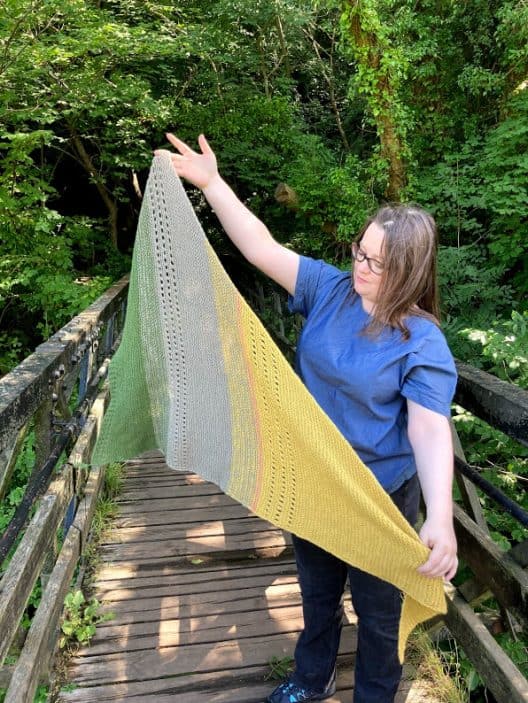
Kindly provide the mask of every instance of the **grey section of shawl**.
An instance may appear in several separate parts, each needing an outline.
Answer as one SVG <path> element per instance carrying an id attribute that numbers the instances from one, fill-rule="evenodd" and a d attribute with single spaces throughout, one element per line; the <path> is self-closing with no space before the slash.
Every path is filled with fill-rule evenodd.
<path id="1" fill-rule="evenodd" d="M 150 244 L 154 249 L 159 301 L 163 329 L 150 332 L 160 335 L 165 355 L 169 387 L 169 412 L 165 452 L 168 465 L 175 469 L 196 471 L 221 487 L 227 487 L 231 468 L 231 421 L 230 404 L 213 289 L 206 246 L 206 238 L 181 183 L 174 172 L 168 156 L 162 155 L 154 158 L 146 192 L 152 229 L 150 233 Z"/>

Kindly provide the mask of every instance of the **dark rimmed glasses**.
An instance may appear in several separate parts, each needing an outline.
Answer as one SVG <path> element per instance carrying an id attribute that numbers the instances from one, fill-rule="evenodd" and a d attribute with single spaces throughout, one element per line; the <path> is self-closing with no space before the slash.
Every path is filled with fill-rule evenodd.
<path id="1" fill-rule="evenodd" d="M 359 263 L 360 263 L 366 260 L 369 268 L 372 273 L 376 275 L 380 275 L 384 272 L 385 264 L 374 258 L 368 257 L 365 252 L 363 252 L 357 242 L 352 242 L 352 258 Z"/>

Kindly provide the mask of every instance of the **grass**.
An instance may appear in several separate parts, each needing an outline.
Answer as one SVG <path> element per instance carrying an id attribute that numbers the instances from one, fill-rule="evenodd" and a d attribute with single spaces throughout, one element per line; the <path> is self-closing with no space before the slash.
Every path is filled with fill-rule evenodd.
<path id="1" fill-rule="evenodd" d="M 117 516 L 118 508 L 116 499 L 122 488 L 124 477 L 124 465 L 120 463 L 113 463 L 106 467 L 103 485 L 95 509 L 90 529 L 90 538 L 84 548 L 76 580 L 79 585 L 82 581 L 82 592 L 88 599 L 91 594 L 91 583 L 99 562 L 98 552 L 100 544 L 105 540 L 112 527 L 113 520 Z M 53 680 L 49 700 L 56 700 L 58 693 L 62 690 L 71 689 L 71 685 L 67 683 L 68 661 L 75 651 L 75 645 L 71 644 L 60 652 L 55 659 Z"/>
<path id="2" fill-rule="evenodd" d="M 462 675 L 459 667 L 455 666 L 452 660 L 447 661 L 442 652 L 435 646 L 430 637 L 424 629 L 418 627 L 410 637 L 407 652 L 407 661 L 415 667 L 415 679 L 423 680 L 427 689 L 434 695 L 435 703 L 468 703 L 469 699 L 468 687 Z"/>

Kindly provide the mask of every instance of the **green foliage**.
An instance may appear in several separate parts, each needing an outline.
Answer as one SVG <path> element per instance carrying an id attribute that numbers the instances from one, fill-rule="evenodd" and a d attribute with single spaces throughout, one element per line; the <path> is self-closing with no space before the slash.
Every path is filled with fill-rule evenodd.
<path id="1" fill-rule="evenodd" d="M 514 272 L 514 284 L 525 295 L 528 291 L 528 219 L 526 215 L 528 207 L 528 93 L 523 91 L 510 101 L 506 118 L 489 133 L 485 142 L 483 157 L 480 165 L 487 207 L 491 217 L 489 232 L 489 250 L 494 260 L 501 262 Z"/>
<path id="2" fill-rule="evenodd" d="M 63 635 L 59 642 L 59 646 L 63 648 L 69 645 L 76 644 L 87 645 L 96 632 L 96 625 L 109 620 L 113 618 L 113 614 L 109 613 L 103 615 L 99 614 L 100 604 L 96 597 L 87 602 L 81 590 L 68 593 L 65 600 L 65 613 L 61 628 Z"/>
<path id="3" fill-rule="evenodd" d="M 526 678 L 528 678 L 528 647 L 525 641 L 521 639 L 513 640 L 509 633 L 501 633 L 496 638 L 500 645 Z"/>
<path id="4" fill-rule="evenodd" d="M 3 532 L 9 523 L 13 516 L 16 508 L 20 503 L 24 494 L 26 485 L 34 466 L 35 456 L 34 444 L 35 438 L 34 432 L 30 431 L 24 442 L 16 461 L 15 467 L 9 485 L 9 489 L 4 499 L 0 504 L 0 532 Z"/>
<path id="5" fill-rule="evenodd" d="M 462 691 L 465 700 L 475 701 L 481 698 L 475 699 L 475 693 L 481 686 L 482 682 L 479 675 L 463 650 L 458 645 L 455 639 L 450 639 L 440 644 L 440 651 L 448 669 L 453 677 L 457 678 L 459 687 Z"/>
<path id="6" fill-rule="evenodd" d="M 293 670 L 294 659 L 291 656 L 283 657 L 272 656 L 268 663 L 270 671 L 264 677 L 265 680 L 280 680 L 286 678 Z"/>
<path id="7" fill-rule="evenodd" d="M 478 345 L 479 356 L 489 372 L 506 381 L 514 383 L 528 389 L 528 310 L 522 313 L 512 310 L 510 319 L 504 319 L 494 322 L 489 329 L 480 329 L 473 327 L 464 329 L 459 333 Z"/>
<path id="8" fill-rule="evenodd" d="M 496 262 L 488 263 L 485 248 L 479 244 L 469 245 L 440 247 L 438 259 L 438 270 L 442 304 L 443 328 L 455 356 L 480 367 L 484 366 L 482 347 L 476 344 L 476 337 L 471 337 L 470 330 L 485 330 L 493 324 L 502 325 L 497 320 L 510 312 L 513 304 L 514 291 L 511 285 L 503 282 L 505 275 L 504 266 Z"/>
<path id="9" fill-rule="evenodd" d="M 46 703 L 49 699 L 49 690 L 48 686 L 43 685 L 39 685 L 36 690 L 33 700 L 33 703 Z M 2 703 L 5 701 L 5 697 L 7 693 L 7 689 L 0 688 L 0 703 Z"/>
<path id="10" fill-rule="evenodd" d="M 104 484 L 104 495 L 108 500 L 113 500 L 121 493 L 124 480 L 124 464 L 118 462 L 114 462 L 107 465 L 105 469 Z"/>
<path id="11" fill-rule="evenodd" d="M 289 164 L 287 182 L 299 195 L 299 206 L 296 218 L 295 233 L 291 236 L 290 243 L 294 248 L 309 254 L 337 261 L 350 258 L 350 245 L 368 216 L 375 208 L 375 201 L 372 194 L 372 185 L 373 179 L 368 167 L 361 163 L 357 156 L 349 154 L 342 164 L 338 164 L 328 149 L 315 136 L 309 139 L 305 137 L 295 156 Z"/>

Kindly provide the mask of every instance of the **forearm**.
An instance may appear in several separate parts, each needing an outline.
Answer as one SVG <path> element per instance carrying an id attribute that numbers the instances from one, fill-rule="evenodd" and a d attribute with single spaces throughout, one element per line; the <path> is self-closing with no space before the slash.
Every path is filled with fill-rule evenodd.
<path id="1" fill-rule="evenodd" d="M 451 432 L 448 419 L 411 401 L 408 401 L 408 435 L 414 454 L 419 479 L 426 506 L 426 518 L 420 530 L 420 537 L 423 543 L 431 549 L 428 560 L 417 570 L 424 575 L 451 579 L 456 572 L 458 562 L 456 554 L 457 548 L 453 522 L 452 482 L 453 476 L 453 452 Z"/>
<path id="2" fill-rule="evenodd" d="M 425 427 L 420 431 L 415 431 L 411 439 L 419 479 L 427 511 L 426 515 L 428 519 L 440 522 L 452 522 L 453 515 L 452 498 L 453 464 L 453 452 L 450 428 L 447 421 L 433 428 Z"/>
<path id="3" fill-rule="evenodd" d="M 268 229 L 238 198 L 232 190 L 217 173 L 203 189 L 203 193 L 218 217 L 227 235 L 247 260 L 287 290 L 289 294 L 294 294 L 299 263 L 299 256 L 274 240 Z"/>
<path id="4" fill-rule="evenodd" d="M 287 290 L 290 294 L 294 294 L 299 263 L 299 256 L 274 240 L 267 228 L 239 199 L 219 174 L 215 155 L 202 134 L 198 140 L 202 153 L 197 153 L 173 134 L 168 133 L 167 138 L 179 153 L 169 155 L 176 174 L 201 189 L 210 205 L 215 211 L 226 233 L 247 260 Z M 156 154 L 161 155 L 164 150 L 156 150 Z"/>
<path id="5" fill-rule="evenodd" d="M 226 233 L 234 244 L 240 251 L 246 259 L 258 267 L 264 250 L 277 244 L 266 227 L 238 198 L 221 176 L 217 174 L 203 190 L 204 195 L 216 214 Z"/>

